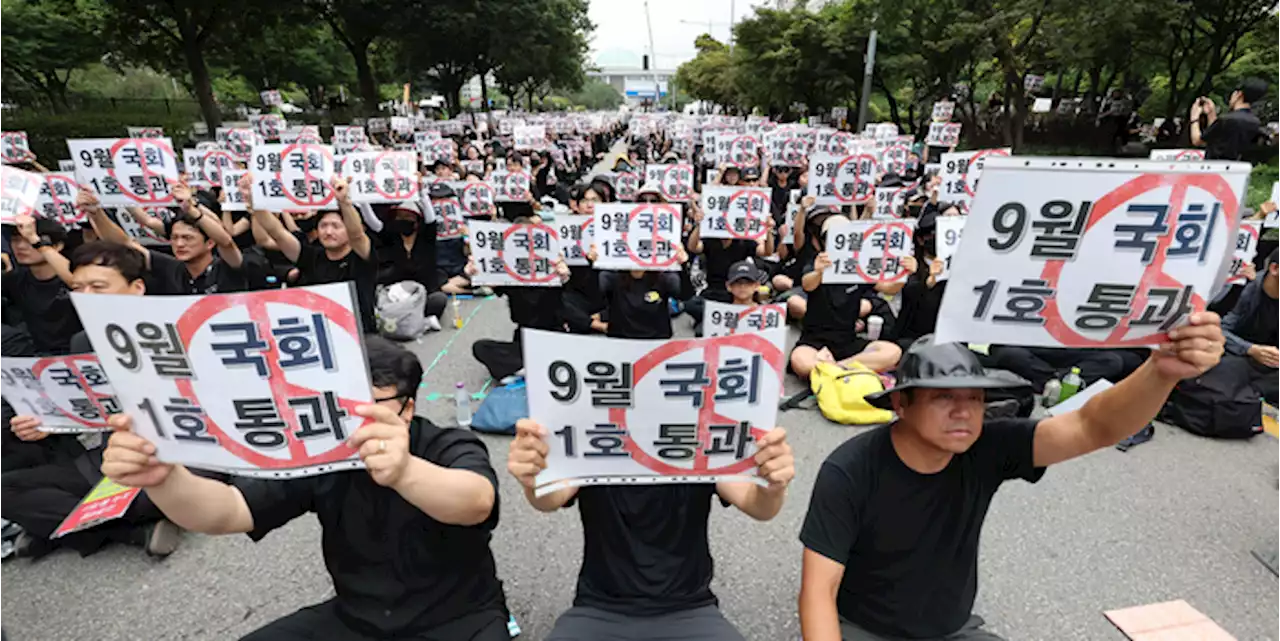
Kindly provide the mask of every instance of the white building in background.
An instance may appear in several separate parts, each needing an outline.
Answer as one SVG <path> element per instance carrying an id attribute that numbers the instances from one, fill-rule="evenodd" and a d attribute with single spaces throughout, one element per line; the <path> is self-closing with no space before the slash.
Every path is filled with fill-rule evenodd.
<path id="1" fill-rule="evenodd" d="M 673 81 L 676 71 L 672 69 L 655 69 L 647 70 L 637 67 L 603 66 L 596 70 L 587 71 L 588 76 L 598 78 L 610 85 L 625 97 L 628 104 L 638 104 L 647 100 L 652 101 L 656 91 L 663 98 L 668 98 L 669 84 Z"/>

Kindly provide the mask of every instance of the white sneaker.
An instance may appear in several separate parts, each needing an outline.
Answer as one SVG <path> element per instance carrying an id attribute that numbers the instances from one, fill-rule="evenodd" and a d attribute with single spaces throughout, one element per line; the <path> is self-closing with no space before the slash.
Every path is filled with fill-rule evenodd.
<path id="1" fill-rule="evenodd" d="M 425 323 L 429 331 L 441 331 L 442 327 L 440 321 L 438 317 L 434 315 L 430 315 L 425 317 Z"/>

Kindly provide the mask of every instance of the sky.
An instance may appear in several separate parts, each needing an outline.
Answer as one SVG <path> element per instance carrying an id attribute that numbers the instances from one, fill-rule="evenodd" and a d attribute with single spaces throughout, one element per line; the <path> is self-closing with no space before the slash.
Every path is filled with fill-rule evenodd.
<path id="1" fill-rule="evenodd" d="M 708 32 L 708 20 L 712 35 L 722 41 L 727 41 L 731 9 L 738 20 L 752 13 L 755 6 L 777 3 L 766 0 L 647 0 L 653 31 L 653 48 L 656 52 L 656 68 L 672 69 L 695 55 L 693 41 L 698 35 Z M 645 0 L 590 0 L 589 17 L 595 25 L 592 41 L 591 59 L 598 67 L 640 67 L 642 58 L 650 49 L 646 25 Z"/>

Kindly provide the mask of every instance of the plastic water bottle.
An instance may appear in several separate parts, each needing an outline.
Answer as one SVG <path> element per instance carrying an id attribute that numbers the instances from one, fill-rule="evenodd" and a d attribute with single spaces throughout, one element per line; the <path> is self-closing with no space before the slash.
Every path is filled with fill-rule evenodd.
<path id="1" fill-rule="evenodd" d="M 1044 407 L 1051 407 L 1057 403 L 1061 394 L 1061 383 L 1056 379 L 1050 379 L 1043 388 L 1042 403 Z"/>
<path id="2" fill-rule="evenodd" d="M 1063 378 L 1059 398 L 1059 403 L 1065 401 L 1078 393 L 1082 385 L 1082 381 L 1079 367 L 1072 367 L 1069 373 Z"/>
<path id="3" fill-rule="evenodd" d="M 471 398 L 465 387 L 464 382 L 457 382 L 455 388 L 455 396 L 457 424 L 461 427 L 470 427 L 472 420 L 472 412 L 470 404 Z"/>
<path id="4" fill-rule="evenodd" d="M 462 329 L 464 325 L 464 321 L 460 311 L 460 305 L 456 293 L 452 297 L 452 307 L 454 315 L 454 324 L 456 329 Z"/>

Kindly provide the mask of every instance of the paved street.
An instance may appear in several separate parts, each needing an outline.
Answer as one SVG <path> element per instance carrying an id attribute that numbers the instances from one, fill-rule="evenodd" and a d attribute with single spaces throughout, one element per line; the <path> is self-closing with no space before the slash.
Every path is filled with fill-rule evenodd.
<path id="1" fill-rule="evenodd" d="M 1008 639 L 1124 639 L 1102 616 L 1102 610 L 1182 598 L 1243 640 L 1270 639 L 1276 634 L 1277 579 L 1249 554 L 1264 540 L 1274 545 L 1277 528 L 1277 446 L 1269 435 L 1246 442 L 1214 442 L 1161 426 L 1154 440 L 1126 454 L 1110 450 L 1052 469 L 1038 485 L 1009 482 L 994 503 L 983 540 L 977 611 Z M 154 561 L 135 548 L 114 547 L 85 559 L 63 551 L 37 562 L 14 560 L 3 565 L 3 626 L 12 641 L 233 640 L 274 618 L 333 594 L 320 556 L 319 529 L 313 517 L 303 517 L 255 545 L 246 536 L 208 537 L 187 534 L 181 548 L 166 561 Z M 712 549 L 717 563 L 715 589 L 729 618 L 752 640 L 799 639 L 796 611 L 801 547 L 796 539 L 817 468 L 826 454 L 857 431 L 827 422 L 816 410 L 783 413 L 796 454 L 798 475 L 785 510 L 770 523 L 757 523 L 731 509 L 716 509 L 711 516 Z M 545 516 L 528 507 L 505 470 L 507 438 L 484 437 L 501 478 L 502 517 L 493 544 L 511 608 L 530 640 L 541 639 L 571 600 L 581 555 L 581 532 L 576 509 Z M 469 353 L 473 339 L 511 335 L 504 299 L 463 301 L 466 328 L 433 334 L 411 345 L 430 369 L 418 401 L 423 414 L 445 425 L 454 421 L 450 392 L 457 380 L 478 392 L 488 379 Z M 687 316 L 675 320 L 678 334 L 690 334 Z"/>

